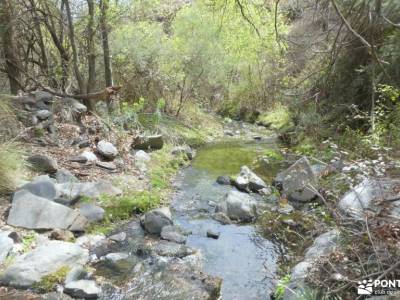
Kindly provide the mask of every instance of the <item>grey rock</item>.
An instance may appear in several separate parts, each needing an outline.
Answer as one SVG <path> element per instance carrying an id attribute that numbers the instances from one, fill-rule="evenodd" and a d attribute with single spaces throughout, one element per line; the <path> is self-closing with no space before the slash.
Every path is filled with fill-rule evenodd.
<path id="1" fill-rule="evenodd" d="M 79 280 L 88 279 L 89 274 L 88 273 L 83 266 L 79 265 L 72 268 L 68 273 L 65 279 L 65 284 L 67 284 L 71 282 Z"/>
<path id="2" fill-rule="evenodd" d="M 232 222 L 227 215 L 222 212 L 217 212 L 212 215 L 212 217 L 213 219 L 224 225 L 231 224 Z"/>
<path id="3" fill-rule="evenodd" d="M 98 142 L 97 146 L 97 150 L 103 157 L 111 160 L 115 158 L 118 154 L 118 151 L 116 147 L 111 143 L 104 140 L 102 140 Z"/>
<path id="4" fill-rule="evenodd" d="M 101 168 L 113 171 L 117 169 L 117 167 L 114 163 L 110 162 L 97 161 L 96 164 L 96 166 L 101 167 Z"/>
<path id="5" fill-rule="evenodd" d="M 164 144 L 163 137 L 162 135 L 154 135 L 150 136 L 140 136 L 136 137 L 133 144 L 132 145 L 133 148 L 139 150 L 145 150 L 152 149 L 157 150 L 162 148 Z"/>
<path id="6" fill-rule="evenodd" d="M 53 102 L 54 98 L 55 97 L 51 94 L 47 92 L 43 91 L 35 91 L 34 94 L 36 103 L 37 102 L 42 102 L 49 103 Z"/>
<path id="7" fill-rule="evenodd" d="M 255 218 L 256 214 L 255 201 L 250 195 L 237 191 L 230 191 L 225 197 L 221 203 L 216 207 L 216 212 L 221 212 L 227 215 L 230 219 L 239 221 L 244 222 L 251 221 Z"/>
<path id="8" fill-rule="evenodd" d="M 173 225 L 172 216 L 170 211 L 168 207 L 162 207 L 164 208 L 159 208 L 152 210 L 148 212 L 144 215 L 143 223 L 143 227 L 144 227 L 146 231 L 152 234 L 160 234 L 164 226 Z"/>
<path id="9" fill-rule="evenodd" d="M 398 193 L 395 188 L 400 186 L 400 180 L 387 179 L 366 179 L 345 195 L 338 203 L 339 209 L 346 214 L 357 220 L 360 220 L 364 219 L 365 213 L 368 211 L 380 212 L 382 205 L 388 206 L 389 215 L 397 219 L 400 219 L 400 201 L 394 201 L 390 200 L 398 198 Z"/>
<path id="10" fill-rule="evenodd" d="M 100 245 L 106 241 L 106 237 L 105 236 L 101 234 L 98 234 L 94 235 L 91 234 L 87 235 L 83 235 L 76 239 L 75 243 L 78 245 L 91 250 L 96 247 Z"/>
<path id="11" fill-rule="evenodd" d="M 57 171 L 58 167 L 57 162 L 53 159 L 45 155 L 37 154 L 30 156 L 27 160 L 33 168 L 35 170 L 39 172 L 51 173 L 55 173 Z"/>
<path id="12" fill-rule="evenodd" d="M 305 260 L 309 260 L 318 258 L 324 255 L 326 255 L 332 252 L 336 249 L 340 233 L 337 229 L 333 229 L 333 230 L 327 232 L 319 236 L 314 240 L 313 244 L 306 252 L 305 256 Z"/>
<path id="13" fill-rule="evenodd" d="M 88 261 L 89 255 L 88 251 L 74 244 L 60 241 L 50 241 L 47 243 L 39 246 L 33 250 L 16 258 L 14 262 L 5 271 L 1 279 L 2 282 L 8 285 L 25 288 L 30 286 L 35 283 L 39 282 L 45 276 L 54 273 L 64 266 L 68 266 L 70 267 L 84 264 Z"/>
<path id="14" fill-rule="evenodd" d="M 106 261 L 107 260 L 112 262 L 116 262 L 120 260 L 124 260 L 130 257 L 128 253 L 120 252 L 116 252 L 114 253 L 109 253 L 104 257 Z"/>
<path id="15" fill-rule="evenodd" d="M 134 155 L 134 161 L 136 166 L 139 170 L 139 171 L 143 173 L 147 172 L 147 165 L 151 158 L 149 154 L 142 150 L 138 150 Z"/>
<path id="16" fill-rule="evenodd" d="M 72 205 L 76 203 L 81 197 L 86 197 L 94 199 L 98 199 L 101 195 L 114 196 L 118 196 L 122 194 L 122 191 L 118 188 L 114 187 L 110 182 L 106 181 L 101 181 L 97 182 L 87 182 L 83 183 L 77 182 L 72 182 L 60 184 L 56 185 L 60 193 L 60 198 L 55 201 L 61 203 L 65 205 Z"/>
<path id="17" fill-rule="evenodd" d="M 54 200 L 60 196 L 60 193 L 56 187 L 52 180 L 44 178 L 42 179 L 40 178 L 30 183 L 26 184 L 21 187 L 21 190 L 25 190 L 29 192 L 34 195 L 50 200 Z M 15 196 L 12 198 L 15 199 Z"/>
<path id="18" fill-rule="evenodd" d="M 215 239 L 218 239 L 220 235 L 220 233 L 211 229 L 208 229 L 206 233 L 207 237 Z"/>
<path id="19" fill-rule="evenodd" d="M 117 242 L 122 242 L 126 240 L 127 234 L 125 232 L 121 232 L 117 234 L 114 234 L 114 235 L 107 237 L 111 240 Z"/>
<path id="20" fill-rule="evenodd" d="M 182 244 L 186 243 L 187 238 L 187 234 L 181 227 L 174 225 L 167 225 L 162 228 L 161 233 L 161 237 L 162 239 Z"/>
<path id="21" fill-rule="evenodd" d="M 257 192 L 260 190 L 268 187 L 266 183 L 259 177 L 246 166 L 242 166 L 240 172 L 240 173 L 234 181 L 235 186 L 240 190 L 245 191 L 250 191 Z"/>
<path id="22" fill-rule="evenodd" d="M 36 112 L 36 114 L 37 118 L 41 120 L 45 120 L 49 118 L 52 114 L 49 110 L 43 109 Z"/>
<path id="23" fill-rule="evenodd" d="M 93 152 L 89 151 L 85 151 L 80 154 L 81 157 L 86 158 L 86 162 L 95 162 L 99 159 L 97 157 Z"/>
<path id="24" fill-rule="evenodd" d="M 153 249 L 156 254 L 160 256 L 171 257 L 182 258 L 192 254 L 196 253 L 196 251 L 188 246 L 172 242 L 163 240 L 161 240 L 155 245 L 154 245 Z"/>
<path id="25" fill-rule="evenodd" d="M 8 224 L 15 226 L 31 229 L 52 229 L 57 228 L 64 229 L 68 229 L 72 231 L 83 231 L 88 220 L 76 211 L 65 206 L 40 197 L 36 196 L 25 190 L 22 190 L 15 193 L 15 194 L 7 221 Z"/>
<path id="26" fill-rule="evenodd" d="M 8 255 L 11 251 L 13 249 L 14 243 L 13 239 L 9 237 L 10 233 L 11 232 L 4 231 L 0 231 L 0 263 L 1 263 L 6 259 Z"/>
<path id="27" fill-rule="evenodd" d="M 223 185 L 229 185 L 231 184 L 231 180 L 229 176 L 219 176 L 216 180 L 217 183 Z"/>
<path id="28" fill-rule="evenodd" d="M 287 196 L 289 200 L 303 202 L 307 202 L 315 198 L 317 195 L 315 191 L 318 187 L 317 176 L 315 175 L 307 158 L 303 157 L 297 161 L 285 171 L 278 173 L 275 179 L 275 183 L 281 186 L 282 190 Z"/>
<path id="29" fill-rule="evenodd" d="M 193 159 L 195 155 L 195 151 L 189 146 L 176 146 L 178 147 L 174 147 L 171 151 L 171 154 L 176 155 L 174 156 L 181 155 L 185 155 L 187 159 L 191 160 Z"/>
<path id="30" fill-rule="evenodd" d="M 311 168 L 316 177 L 319 178 L 323 176 L 324 176 L 325 173 L 328 172 L 330 168 L 329 165 L 321 164 L 313 164 L 315 165 L 311 165 Z"/>
<path id="31" fill-rule="evenodd" d="M 79 210 L 80 214 L 87 218 L 89 221 L 94 222 L 100 221 L 104 219 L 104 215 L 105 213 L 104 209 L 96 205 L 89 203 L 84 203 L 79 205 Z"/>
<path id="32" fill-rule="evenodd" d="M 74 299 L 65 294 L 61 291 L 57 292 L 55 292 L 47 293 L 40 296 L 42 297 L 36 300 L 70 300 Z"/>
<path id="33" fill-rule="evenodd" d="M 69 171 L 65 169 L 58 169 L 55 176 L 57 183 L 65 183 L 74 182 L 78 182 L 78 179 Z"/>
<path id="34" fill-rule="evenodd" d="M 64 292 L 69 295 L 76 298 L 93 299 L 99 298 L 98 297 L 101 292 L 101 288 L 96 285 L 95 281 L 91 280 L 79 280 L 77 281 L 70 282 L 65 285 L 65 287 Z"/>
<path id="35" fill-rule="evenodd" d="M 278 212 L 282 214 L 287 214 L 285 215 L 292 213 L 294 210 L 293 206 L 287 203 L 283 205 L 279 205 L 279 206 L 277 210 Z"/>

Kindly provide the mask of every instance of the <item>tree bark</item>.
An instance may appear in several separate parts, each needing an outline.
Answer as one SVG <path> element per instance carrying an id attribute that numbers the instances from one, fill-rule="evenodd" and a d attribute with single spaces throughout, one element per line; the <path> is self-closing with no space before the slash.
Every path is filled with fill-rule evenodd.
<path id="1" fill-rule="evenodd" d="M 88 10 L 88 19 L 87 30 L 88 38 L 87 36 L 88 66 L 88 76 L 87 89 L 87 93 L 91 93 L 95 88 L 96 76 L 96 72 L 95 68 L 96 64 L 96 58 L 94 40 L 95 35 L 94 26 L 95 9 L 94 0 L 87 0 Z M 94 111 L 94 102 L 89 99 L 84 101 L 89 111 Z"/>
<path id="2" fill-rule="evenodd" d="M 108 24 L 107 20 L 108 4 L 109 4 L 108 0 L 100 0 L 100 23 L 102 38 L 103 55 L 104 61 L 105 80 L 106 86 L 113 86 L 113 84 L 111 62 L 109 43 L 108 36 Z M 107 106 L 110 113 L 112 111 L 111 104 L 111 99 L 107 99 Z"/>
<path id="3" fill-rule="evenodd" d="M 74 26 L 71 12 L 69 0 L 64 0 L 65 7 L 67 15 L 68 23 L 69 38 L 71 46 L 72 51 L 73 65 L 75 75 L 80 93 L 84 93 L 85 91 L 84 85 L 84 81 L 79 69 L 78 55 L 76 46 L 75 37 Z"/>
<path id="4" fill-rule="evenodd" d="M 24 88 L 21 85 L 21 81 L 20 62 L 18 58 L 18 52 L 16 47 L 15 42 L 16 41 L 14 28 L 15 24 L 14 16 L 14 12 L 11 0 L 0 0 L 0 17 L 1 35 L 4 51 L 4 56 L 11 94 L 17 94 L 19 90 Z"/>

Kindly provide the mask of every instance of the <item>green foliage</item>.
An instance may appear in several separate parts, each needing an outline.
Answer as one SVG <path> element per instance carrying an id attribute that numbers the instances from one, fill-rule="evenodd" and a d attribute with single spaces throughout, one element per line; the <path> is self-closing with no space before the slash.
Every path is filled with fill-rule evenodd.
<path id="1" fill-rule="evenodd" d="M 278 300 L 282 300 L 286 289 L 286 287 L 289 283 L 291 278 L 290 274 L 287 274 L 279 280 L 275 288 L 274 297 L 274 299 Z"/>
<path id="2" fill-rule="evenodd" d="M 279 103 L 277 103 L 272 110 L 268 111 L 260 116 L 258 120 L 260 122 L 266 124 L 270 124 L 271 129 L 275 129 L 280 130 L 286 127 L 289 127 L 293 125 L 291 120 L 291 116 L 289 111 L 287 107 Z"/>
<path id="3" fill-rule="evenodd" d="M 63 266 L 55 272 L 51 274 L 47 275 L 42 278 L 40 282 L 33 284 L 33 288 L 38 290 L 43 293 L 49 292 L 53 291 L 57 283 L 58 284 L 62 284 L 70 270 L 70 267 L 66 266 Z"/>
<path id="4" fill-rule="evenodd" d="M 32 247 L 32 246 L 35 242 L 37 238 L 37 235 L 34 231 L 23 236 L 22 241 L 23 248 L 23 252 L 25 252 L 29 251 Z"/>
<path id="5" fill-rule="evenodd" d="M 275 161 L 280 161 L 284 160 L 284 158 L 282 154 L 278 151 L 273 149 L 266 149 L 263 154 L 270 160 Z"/>
<path id="6" fill-rule="evenodd" d="M 15 190 L 18 181 L 23 178 L 25 169 L 23 153 L 18 145 L 11 143 L 2 143 L 0 146 L 0 155 L 1 159 L 0 162 L 0 194 L 9 193 Z"/>
<path id="7" fill-rule="evenodd" d="M 141 213 L 145 212 L 150 209 L 155 207 L 159 204 L 160 200 L 158 195 L 154 193 L 147 191 L 143 191 L 139 192 L 135 192 L 119 197 L 111 196 L 104 196 L 100 198 L 100 203 L 105 210 L 105 222 L 107 223 L 112 221 L 121 220 L 125 220 L 129 218 L 136 213 Z"/>

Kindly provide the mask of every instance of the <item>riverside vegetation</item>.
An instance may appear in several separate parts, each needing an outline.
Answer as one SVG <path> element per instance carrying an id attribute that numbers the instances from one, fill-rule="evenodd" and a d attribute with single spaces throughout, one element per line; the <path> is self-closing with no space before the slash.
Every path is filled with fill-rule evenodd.
<path id="1" fill-rule="evenodd" d="M 169 1 L 147 0 L 136 1 L 2 0 L 0 8 L 0 298 L 17 299 L 220 299 L 355 299 L 358 282 L 367 279 L 400 279 L 399 238 L 400 220 L 400 120 L 400 4 L 393 0 L 254 1 L 228 0 Z"/>

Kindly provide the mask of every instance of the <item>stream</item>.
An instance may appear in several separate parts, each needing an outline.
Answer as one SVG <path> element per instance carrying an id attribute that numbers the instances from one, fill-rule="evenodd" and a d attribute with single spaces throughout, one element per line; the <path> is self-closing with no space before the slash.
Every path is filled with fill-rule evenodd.
<path id="1" fill-rule="evenodd" d="M 224 300 L 245 299 L 268 299 L 273 287 L 271 280 L 276 270 L 277 250 L 271 242 L 263 238 L 257 231 L 254 225 L 241 225 L 235 224 L 223 225 L 212 219 L 211 215 L 215 210 L 215 204 L 228 192 L 235 188 L 228 185 L 219 185 L 215 179 L 220 175 L 236 175 L 242 165 L 252 166 L 256 173 L 266 180 L 270 180 L 277 170 L 258 164 L 256 159 L 268 147 L 274 147 L 274 139 L 265 139 L 260 141 L 237 141 L 219 142 L 200 148 L 191 166 L 183 170 L 178 177 L 179 190 L 172 203 L 172 207 L 176 222 L 191 233 L 188 238 L 187 245 L 200 250 L 202 254 L 203 269 L 206 273 L 223 278 L 221 292 Z M 207 238 L 206 233 L 209 229 L 220 234 L 218 239 Z"/>
<path id="2" fill-rule="evenodd" d="M 96 266 L 96 273 L 116 285 L 105 293 L 100 299 L 159 299 L 172 300 L 207 299 L 210 294 L 210 286 L 215 286 L 215 280 L 222 279 L 221 294 L 223 300 L 248 300 L 269 299 L 274 286 L 274 279 L 277 268 L 278 251 L 274 244 L 262 237 L 254 223 L 223 225 L 212 218 L 217 203 L 222 200 L 225 194 L 235 188 L 230 185 L 221 185 L 216 182 L 216 178 L 221 175 L 237 175 L 241 166 L 246 165 L 267 182 L 271 182 L 277 171 L 282 166 L 264 163 L 260 159 L 267 149 L 276 148 L 275 139 L 267 137 L 256 140 L 248 136 L 244 138 L 228 138 L 209 144 L 197 150 L 197 154 L 190 165 L 179 172 L 175 181 L 176 192 L 173 196 L 170 207 L 173 215 L 174 223 L 186 230 L 189 234 L 185 245 L 176 244 L 146 235 L 141 227 L 138 218 L 118 230 L 127 234 L 126 241 L 97 248 L 96 252 L 99 257 L 104 253 L 115 252 L 130 253 L 129 258 L 115 262 L 103 261 Z M 254 198 L 266 207 L 272 206 L 274 201 L 252 193 Z M 220 234 L 218 239 L 207 237 L 208 229 Z M 123 286 L 116 290 L 115 286 Z"/>

